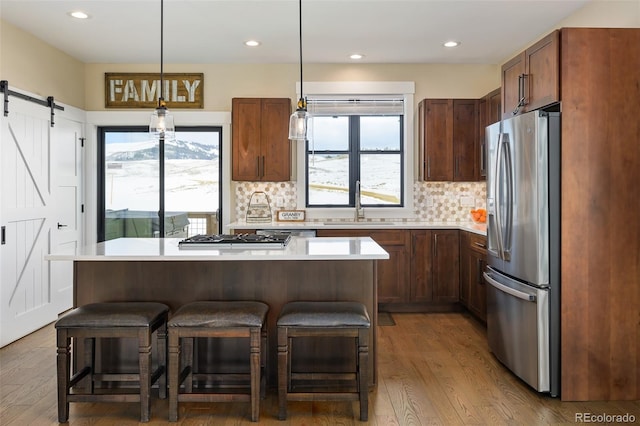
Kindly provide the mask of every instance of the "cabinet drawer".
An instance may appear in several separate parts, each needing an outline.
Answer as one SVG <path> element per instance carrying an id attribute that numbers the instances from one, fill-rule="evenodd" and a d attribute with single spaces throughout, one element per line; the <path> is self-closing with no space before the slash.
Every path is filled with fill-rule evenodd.
<path id="1" fill-rule="evenodd" d="M 486 236 L 481 235 L 473 233 L 468 233 L 469 248 L 473 250 L 481 253 L 486 254 Z"/>
<path id="2" fill-rule="evenodd" d="M 337 236 L 335 237 L 344 236 L 353 237 L 368 236 L 381 245 L 407 245 L 409 242 L 409 235 L 410 233 L 404 230 L 400 231 L 392 230 L 351 229 L 346 230 L 318 230 L 316 235 L 320 237 L 325 236 Z"/>

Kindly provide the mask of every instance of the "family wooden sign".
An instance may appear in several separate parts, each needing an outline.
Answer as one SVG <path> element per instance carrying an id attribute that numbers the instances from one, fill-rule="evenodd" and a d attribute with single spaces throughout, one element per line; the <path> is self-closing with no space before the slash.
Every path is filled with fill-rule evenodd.
<path id="1" fill-rule="evenodd" d="M 203 73 L 164 73 L 163 78 L 164 91 L 160 90 L 160 73 L 105 73 L 105 108 L 156 108 L 159 98 L 163 92 L 167 108 L 203 108 L 203 93 L 204 77 Z"/>

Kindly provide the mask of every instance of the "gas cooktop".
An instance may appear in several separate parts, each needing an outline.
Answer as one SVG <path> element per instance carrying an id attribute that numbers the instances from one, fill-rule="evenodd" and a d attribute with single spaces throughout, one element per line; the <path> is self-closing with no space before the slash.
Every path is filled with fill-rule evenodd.
<path id="1" fill-rule="evenodd" d="M 243 234 L 214 234 L 210 235 L 198 235 L 187 238 L 179 242 L 179 249 L 203 248 L 208 249 L 228 248 L 235 249 L 282 249 L 289 243 L 291 236 L 287 234 L 271 235 Z"/>

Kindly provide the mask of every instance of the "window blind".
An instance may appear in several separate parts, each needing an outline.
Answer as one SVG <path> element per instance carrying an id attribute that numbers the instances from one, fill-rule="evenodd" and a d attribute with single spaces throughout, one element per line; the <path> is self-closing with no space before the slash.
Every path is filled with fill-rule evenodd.
<path id="1" fill-rule="evenodd" d="M 374 115 L 380 116 L 389 115 L 403 115 L 404 111 L 404 99 L 399 96 L 390 97 L 386 96 L 378 96 L 376 97 L 363 97 L 341 98 L 317 97 L 309 97 L 307 100 L 307 109 L 312 116 Z"/>

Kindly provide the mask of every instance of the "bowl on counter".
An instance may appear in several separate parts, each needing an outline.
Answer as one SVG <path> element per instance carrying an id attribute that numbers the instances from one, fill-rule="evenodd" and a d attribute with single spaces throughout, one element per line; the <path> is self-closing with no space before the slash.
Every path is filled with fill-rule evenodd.
<path id="1" fill-rule="evenodd" d="M 479 224 L 486 224 L 486 210 L 484 209 L 475 209 L 470 211 L 471 217 L 474 223 Z"/>

